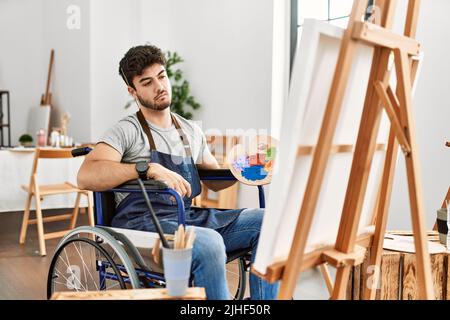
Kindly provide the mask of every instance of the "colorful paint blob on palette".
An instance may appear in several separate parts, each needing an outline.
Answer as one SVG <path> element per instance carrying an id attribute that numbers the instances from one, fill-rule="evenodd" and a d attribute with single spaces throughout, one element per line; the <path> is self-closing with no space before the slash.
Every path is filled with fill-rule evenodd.
<path id="1" fill-rule="evenodd" d="M 258 151 L 256 154 L 248 155 L 243 155 L 236 158 L 232 165 L 233 165 L 234 169 L 241 172 L 242 177 L 248 180 L 253 181 L 257 181 L 265 179 L 272 169 L 276 153 L 276 147 L 271 147 L 267 148 L 266 144 L 258 147 Z"/>

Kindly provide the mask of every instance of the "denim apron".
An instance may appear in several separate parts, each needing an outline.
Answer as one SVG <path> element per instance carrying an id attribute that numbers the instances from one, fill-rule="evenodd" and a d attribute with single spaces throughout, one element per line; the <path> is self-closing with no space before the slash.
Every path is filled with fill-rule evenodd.
<path id="1" fill-rule="evenodd" d="M 186 225 L 198 226 L 217 230 L 226 226 L 235 220 L 244 209 L 228 210 L 223 210 L 204 208 L 191 207 L 192 199 L 201 193 L 201 183 L 195 163 L 192 158 L 192 155 L 189 143 L 176 118 L 171 114 L 172 120 L 179 133 L 185 149 L 186 157 L 168 154 L 157 151 L 149 126 L 144 117 L 141 111 L 137 111 L 137 116 L 142 128 L 148 139 L 150 147 L 151 157 L 150 162 L 159 164 L 166 168 L 179 174 L 191 185 L 191 197 L 184 196 L 183 200 L 185 209 L 185 217 Z M 116 214 L 112 220 L 112 226 L 115 227 L 147 231 L 156 231 L 147 206 L 141 193 L 130 193 L 126 198 L 121 201 L 116 210 Z M 150 193 L 149 198 L 155 211 L 162 228 L 165 233 L 173 233 L 178 227 L 178 216 L 176 203 L 174 197 L 168 194 Z"/>

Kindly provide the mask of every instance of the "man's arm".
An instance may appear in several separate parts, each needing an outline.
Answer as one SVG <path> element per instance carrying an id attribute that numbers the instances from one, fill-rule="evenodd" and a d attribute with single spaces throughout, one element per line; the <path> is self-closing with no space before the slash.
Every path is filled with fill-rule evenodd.
<path id="1" fill-rule="evenodd" d="M 200 169 L 221 169 L 216 159 L 211 153 L 208 149 L 203 156 L 202 163 L 196 166 Z M 238 181 L 224 181 L 206 180 L 201 181 L 210 189 L 216 192 L 217 191 L 228 188 L 229 187 L 236 183 Z"/>
<path id="2" fill-rule="evenodd" d="M 137 179 L 138 175 L 135 169 L 135 164 L 131 164 L 121 163 L 122 155 L 112 147 L 105 143 L 98 143 L 94 149 L 87 155 L 78 173 L 77 180 L 79 188 L 95 191 L 104 191 L 115 187 L 131 180 Z M 169 170 L 157 163 L 150 163 L 147 176 L 152 179 L 163 181 L 171 188 L 178 192 L 182 197 L 185 195 L 190 196 L 191 192 L 190 184 L 181 176 L 177 173 Z"/>
<path id="3" fill-rule="evenodd" d="M 137 179 L 138 175 L 133 164 L 129 164 L 121 163 L 121 154 L 106 143 L 98 143 L 95 147 L 86 157 L 78 173 L 77 180 L 79 188 L 95 191 L 104 191 L 113 188 L 130 180 Z"/>

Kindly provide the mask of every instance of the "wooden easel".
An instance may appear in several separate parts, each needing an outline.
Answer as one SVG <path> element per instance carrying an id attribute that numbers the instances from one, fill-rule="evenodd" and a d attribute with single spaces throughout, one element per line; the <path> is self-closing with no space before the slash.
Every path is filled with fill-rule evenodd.
<path id="1" fill-rule="evenodd" d="M 52 93 L 50 92 L 50 88 L 52 72 L 54 61 L 54 49 L 51 49 L 49 65 L 48 70 L 48 75 L 47 80 L 45 93 L 41 96 L 41 100 L 40 104 L 43 105 L 52 105 Z"/>
<path id="2" fill-rule="evenodd" d="M 344 300 L 351 267 L 362 263 L 367 249 L 372 247 L 370 265 L 380 265 L 383 242 L 394 173 L 399 144 L 405 155 L 412 220 L 416 251 L 419 297 L 423 299 L 434 299 L 434 294 L 431 275 L 430 261 L 426 240 L 425 225 L 421 186 L 418 169 L 418 159 L 412 110 L 412 86 L 417 70 L 417 61 L 413 58 L 419 54 L 420 45 L 414 38 L 416 31 L 420 0 L 409 0 L 404 35 L 398 35 L 391 31 L 395 10 L 396 0 L 380 0 L 374 1 L 381 15 L 381 21 L 375 21 L 377 25 L 362 21 L 367 5 L 367 0 L 355 0 L 347 29 L 343 39 L 317 145 L 314 149 L 311 168 L 301 206 L 295 234 L 287 261 L 277 263 L 268 267 L 267 272 L 263 277 L 269 281 L 282 280 L 278 299 L 291 299 L 300 273 L 308 268 L 327 263 L 338 269 L 331 298 Z M 333 139 L 357 45 L 361 41 L 374 47 L 373 61 L 349 179 L 337 239 L 334 247 L 324 248 L 316 252 L 305 254 L 305 248 L 316 208 L 329 156 L 333 151 Z M 367 184 L 374 153 L 377 147 L 376 140 L 383 108 L 388 115 L 391 126 L 382 179 L 377 199 L 377 205 L 374 214 L 375 232 L 371 236 L 359 238 L 357 234 Z M 395 94 L 389 85 L 388 61 L 392 53 L 395 58 L 395 66 L 397 78 L 397 89 Z M 374 299 L 376 287 L 365 289 L 365 298 Z"/>

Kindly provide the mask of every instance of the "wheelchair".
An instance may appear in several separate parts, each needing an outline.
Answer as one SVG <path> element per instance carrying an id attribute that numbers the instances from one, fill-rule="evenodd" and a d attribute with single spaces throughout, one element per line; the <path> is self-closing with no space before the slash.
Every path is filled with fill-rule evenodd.
<path id="1" fill-rule="evenodd" d="M 94 192 L 95 227 L 81 226 L 70 231 L 61 239 L 56 248 L 50 264 L 47 281 L 47 296 L 49 300 L 54 292 L 65 291 L 90 291 L 145 288 L 165 288 L 164 272 L 161 255 L 158 262 L 154 261 L 151 252 L 156 241 L 159 237 L 158 233 L 110 227 L 111 220 L 115 215 L 115 207 L 114 192 L 136 193 L 151 193 L 170 194 L 176 199 L 178 214 L 178 224 L 185 224 L 184 207 L 184 202 L 176 191 L 169 188 L 162 181 L 146 180 L 140 189 L 137 181 L 131 181 L 108 191 L 100 192 Z M 240 300 L 244 298 L 250 266 L 251 248 L 247 248 L 227 253 L 227 277 L 230 299 Z M 237 180 L 227 168 L 217 170 L 198 170 L 201 180 Z M 264 190 L 262 186 L 258 186 L 260 208 L 265 208 Z M 73 149 L 73 156 L 86 155 L 91 148 Z M 173 239 L 173 235 L 164 235 L 169 242 Z M 191 277 L 190 283 L 191 287 L 193 282 Z"/>

